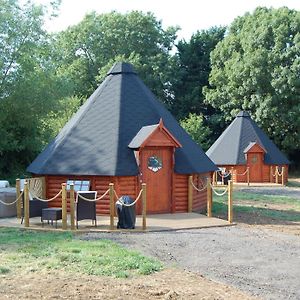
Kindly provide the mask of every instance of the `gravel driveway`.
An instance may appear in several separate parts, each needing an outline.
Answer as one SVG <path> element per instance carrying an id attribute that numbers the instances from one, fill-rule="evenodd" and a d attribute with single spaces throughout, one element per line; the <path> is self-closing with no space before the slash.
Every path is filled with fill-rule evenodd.
<path id="1" fill-rule="evenodd" d="M 88 239 L 108 238 L 129 248 L 138 250 L 148 255 L 154 256 L 168 264 L 177 266 L 193 272 L 197 272 L 211 279 L 228 284 L 251 294 L 266 299 L 300 299 L 300 237 L 298 236 L 284 234 L 263 229 L 246 228 L 241 226 L 178 231 L 172 232 L 132 233 L 91 233 L 83 237 Z"/>

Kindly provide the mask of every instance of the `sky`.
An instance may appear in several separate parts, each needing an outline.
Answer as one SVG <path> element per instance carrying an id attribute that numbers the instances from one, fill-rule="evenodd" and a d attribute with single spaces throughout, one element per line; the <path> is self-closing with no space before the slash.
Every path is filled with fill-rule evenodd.
<path id="1" fill-rule="evenodd" d="M 275 8 L 286 6 L 292 9 L 300 10 L 300 0 L 197 0 L 104 0 L 62 0 L 58 17 L 46 23 L 46 30 L 53 32 L 65 29 L 69 26 L 80 22 L 86 13 L 93 11 L 100 13 L 106 13 L 115 10 L 119 12 L 124 13 L 134 10 L 139 10 L 145 12 L 153 12 L 157 19 L 162 21 L 163 28 L 178 25 L 181 29 L 178 33 L 178 38 L 189 40 L 192 34 L 201 29 L 207 29 L 213 26 L 224 25 L 229 25 L 237 16 L 241 16 L 248 12 L 252 12 L 258 6 L 274 7 Z M 51 0 L 34 0 L 34 2 L 43 4 L 47 3 Z"/>

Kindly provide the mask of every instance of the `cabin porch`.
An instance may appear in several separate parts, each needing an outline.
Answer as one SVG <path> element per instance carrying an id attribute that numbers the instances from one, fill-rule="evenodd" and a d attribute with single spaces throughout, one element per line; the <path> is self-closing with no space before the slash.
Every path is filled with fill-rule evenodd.
<path id="1" fill-rule="evenodd" d="M 165 214 L 147 215 L 147 226 L 146 230 L 143 230 L 142 223 L 142 216 L 137 216 L 136 221 L 136 229 L 116 229 L 117 221 L 116 217 L 114 221 L 115 229 L 111 230 L 110 227 L 110 217 L 107 215 L 97 215 L 97 227 L 93 226 L 90 220 L 84 220 L 79 222 L 79 227 L 75 232 L 112 232 L 138 232 L 136 231 L 144 232 L 167 231 L 189 229 L 193 229 L 217 227 L 230 226 L 235 224 L 224 220 L 212 217 L 208 217 L 204 215 L 196 213 L 178 213 L 174 214 Z M 58 221 L 57 227 L 46 222 L 42 225 L 40 217 L 30 218 L 30 226 L 25 228 L 19 219 L 15 217 L 8 218 L 0 218 L 0 227 L 12 227 L 23 228 L 31 230 L 62 230 L 62 220 Z M 68 215 L 68 229 L 70 229 L 70 216 Z"/>

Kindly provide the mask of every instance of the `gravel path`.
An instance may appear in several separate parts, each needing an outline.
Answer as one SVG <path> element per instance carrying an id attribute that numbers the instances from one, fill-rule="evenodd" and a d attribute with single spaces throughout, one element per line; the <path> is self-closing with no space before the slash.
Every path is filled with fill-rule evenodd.
<path id="1" fill-rule="evenodd" d="M 300 188 L 284 187 L 253 187 L 249 186 L 251 187 L 236 187 L 236 190 L 245 192 L 267 195 L 271 195 L 286 196 L 297 199 L 300 199 Z"/>
<path id="2" fill-rule="evenodd" d="M 197 272 L 211 279 L 228 284 L 251 294 L 266 299 L 300 299 L 300 237 L 279 233 L 263 229 L 246 228 L 239 226 L 229 227 L 192 230 L 185 230 L 174 232 L 138 233 L 91 233 L 84 237 L 88 239 L 101 238 L 109 238 L 129 248 L 135 249 L 152 256 L 156 257 L 169 265 L 174 265 L 190 271 Z"/>

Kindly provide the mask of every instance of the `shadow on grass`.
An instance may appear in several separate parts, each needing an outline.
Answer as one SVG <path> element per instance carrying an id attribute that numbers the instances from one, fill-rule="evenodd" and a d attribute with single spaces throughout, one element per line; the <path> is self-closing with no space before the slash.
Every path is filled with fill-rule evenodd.
<path id="1" fill-rule="evenodd" d="M 287 225 L 291 224 L 291 225 L 295 222 L 300 222 L 300 212 L 292 210 L 280 210 L 265 208 L 261 208 L 253 206 L 234 205 L 234 221 L 239 222 L 245 223 L 250 225 L 255 224 L 267 225 L 268 224 L 281 224 L 283 223 Z M 222 218 L 227 219 L 227 213 L 228 207 L 226 203 L 221 201 L 215 201 L 213 204 L 213 216 Z"/>

